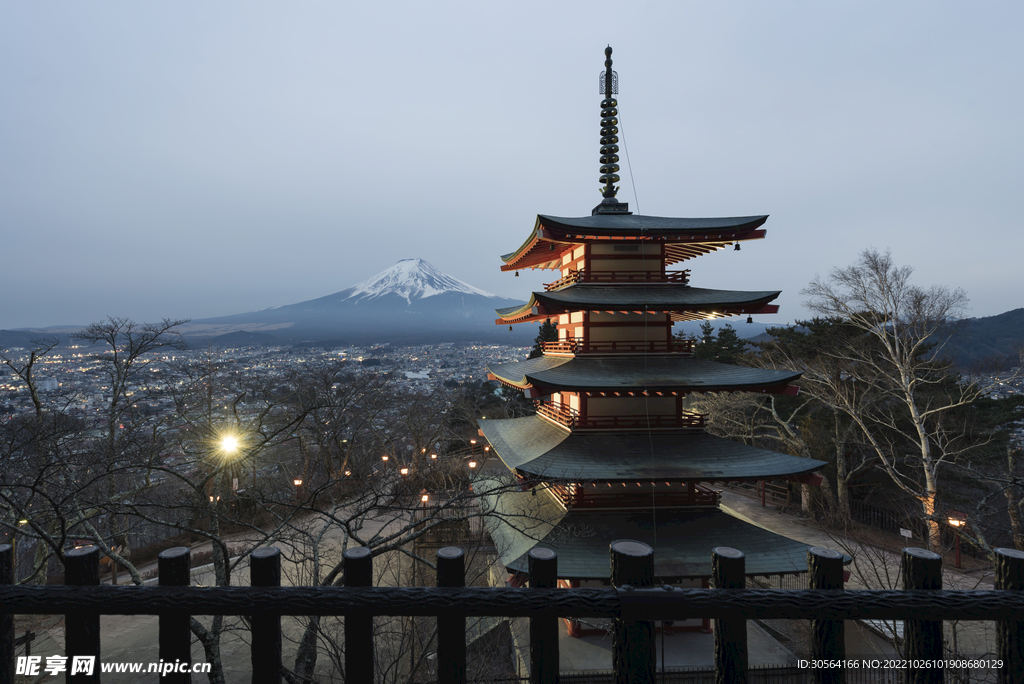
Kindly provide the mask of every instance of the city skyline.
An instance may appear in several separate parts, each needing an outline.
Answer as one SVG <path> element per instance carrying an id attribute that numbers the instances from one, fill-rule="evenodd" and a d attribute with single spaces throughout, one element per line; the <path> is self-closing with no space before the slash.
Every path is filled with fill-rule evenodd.
<path id="1" fill-rule="evenodd" d="M 950 3 L 891 6 L 878 2 L 833 7 L 743 2 L 728 6 L 595 4 L 487 6 L 465 3 L 369 7 L 310 4 L 297 7 L 227 3 L 209 7 L 98 5 L 11 6 L 2 30 L 0 73 L 8 104 L 0 114 L 0 202 L 5 260 L 0 276 L 0 329 L 84 324 L 113 315 L 144 320 L 215 317 L 289 304 L 339 292 L 405 258 L 421 258 L 475 287 L 515 299 L 554 275 L 497 273 L 495 258 L 541 214 L 585 216 L 598 201 L 599 75 L 606 43 L 614 49 L 624 146 L 619 197 L 636 213 L 665 216 L 769 215 L 767 240 L 708 256 L 692 267 L 694 286 L 783 289 L 776 324 L 807 316 L 799 292 L 814 276 L 851 263 L 870 245 L 915 268 L 917 284 L 964 287 L 972 301 L 968 316 L 989 316 L 1023 306 L 1012 188 L 1021 177 L 1024 141 L 1017 119 L 1022 96 L 1013 84 L 1024 50 L 1012 33 L 1024 10 L 1007 2 L 980 11 Z"/>

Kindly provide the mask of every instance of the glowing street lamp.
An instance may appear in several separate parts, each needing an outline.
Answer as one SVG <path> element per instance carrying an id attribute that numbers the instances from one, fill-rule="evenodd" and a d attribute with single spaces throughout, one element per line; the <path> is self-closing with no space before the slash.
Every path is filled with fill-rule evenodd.
<path id="1" fill-rule="evenodd" d="M 434 460 L 438 459 L 437 458 L 437 454 L 436 453 L 432 453 L 431 455 L 431 459 Z"/>
<path id="2" fill-rule="evenodd" d="M 387 462 L 389 457 L 385 454 L 386 455 L 382 455 L 382 461 L 386 463 Z"/>
<path id="3" fill-rule="evenodd" d="M 470 460 L 468 463 L 468 467 L 472 469 L 475 469 L 478 463 L 474 460 Z"/>
<path id="4" fill-rule="evenodd" d="M 300 478 L 295 478 L 293 481 L 294 486 L 299 487 L 303 484 L 303 480 Z"/>
<path id="5" fill-rule="evenodd" d="M 409 473 L 409 468 L 407 467 L 403 467 L 400 469 L 400 473 L 403 477 L 408 475 Z"/>
<path id="6" fill-rule="evenodd" d="M 236 436 L 227 435 L 222 438 L 220 444 L 220 448 L 225 454 L 230 455 L 236 452 L 239 447 L 239 442 Z"/>

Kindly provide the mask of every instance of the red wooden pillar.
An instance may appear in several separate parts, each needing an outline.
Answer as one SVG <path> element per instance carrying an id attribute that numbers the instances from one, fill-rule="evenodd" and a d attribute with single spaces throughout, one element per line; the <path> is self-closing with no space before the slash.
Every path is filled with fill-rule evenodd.
<path id="1" fill-rule="evenodd" d="M 563 618 L 566 624 L 568 636 L 575 638 L 583 636 L 582 631 L 582 627 L 579 620 L 575 618 Z M 578 588 L 580 583 L 579 580 L 572 580 L 558 579 L 558 586 L 562 588 Z"/>

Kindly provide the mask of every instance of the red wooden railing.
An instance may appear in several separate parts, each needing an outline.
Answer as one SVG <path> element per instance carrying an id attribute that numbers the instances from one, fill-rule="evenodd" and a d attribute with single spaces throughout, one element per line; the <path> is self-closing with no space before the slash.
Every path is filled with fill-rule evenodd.
<path id="1" fill-rule="evenodd" d="M 544 353 L 559 354 L 574 354 L 629 353 L 673 353 L 686 356 L 692 356 L 696 344 L 696 340 L 649 341 L 645 342 L 627 341 L 594 341 L 584 342 L 582 338 L 567 338 L 559 340 L 541 343 Z"/>
<path id="2" fill-rule="evenodd" d="M 656 283 L 688 285 L 690 270 L 662 272 L 658 271 L 593 271 L 585 269 L 578 270 L 572 270 L 554 282 L 545 284 L 545 291 L 552 291 L 576 283 Z"/>
<path id="3" fill-rule="evenodd" d="M 581 416 L 578 410 L 559 404 L 542 402 L 537 404 L 537 413 L 568 428 L 576 430 L 595 429 L 675 429 L 684 428 L 701 429 L 705 427 L 706 421 L 705 415 L 685 411 L 680 415 L 643 415 L 595 416 Z"/>
<path id="4" fill-rule="evenodd" d="M 571 429 L 575 427 L 575 422 L 578 417 L 578 411 L 569 407 L 562 405 L 542 402 L 538 402 L 536 409 L 538 414 L 553 421 Z"/>
<path id="5" fill-rule="evenodd" d="M 578 509 L 595 508 L 649 508 L 653 504 L 660 507 L 677 506 L 717 506 L 720 501 L 720 492 L 699 486 L 690 491 L 686 485 L 681 485 L 674 491 L 661 489 L 653 491 L 649 488 L 638 487 L 636 482 L 629 482 L 624 488 L 621 483 L 613 483 L 611 487 L 604 485 L 596 487 L 577 485 L 573 487 L 557 484 L 548 485 L 554 495 L 560 499 L 566 507 Z"/>

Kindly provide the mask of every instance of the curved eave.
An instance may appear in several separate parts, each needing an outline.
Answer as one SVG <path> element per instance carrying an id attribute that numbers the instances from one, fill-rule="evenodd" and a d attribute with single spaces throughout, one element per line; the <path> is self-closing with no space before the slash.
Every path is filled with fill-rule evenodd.
<path id="1" fill-rule="evenodd" d="M 547 215 L 538 215 L 536 227 L 571 235 L 623 236 L 630 235 L 650 235 L 680 237 L 694 237 L 700 239 L 729 239 L 760 227 L 767 221 L 768 215 L 733 217 L 690 218 L 652 216 L 632 214 L 598 214 L 584 217 L 559 217 Z"/>
<path id="2" fill-rule="evenodd" d="M 551 292 L 533 292 L 529 301 L 521 305 L 498 309 L 496 323 L 502 325 L 543 320 L 551 316 L 574 311 L 588 311 L 596 313 L 647 313 L 670 314 L 673 321 L 705 320 L 743 314 L 775 314 L 779 306 L 768 304 L 780 295 L 781 291 L 765 291 L 755 292 L 715 290 L 657 284 L 648 286 L 632 285 L 575 285 Z"/>
<path id="3" fill-rule="evenodd" d="M 709 311 L 716 312 L 745 313 L 758 311 L 780 295 L 782 291 L 731 291 L 657 284 L 647 285 L 589 285 L 585 284 L 566 287 L 556 291 L 532 293 L 531 302 L 543 306 L 548 313 L 561 313 L 574 311 L 687 312 Z"/>
<path id="4" fill-rule="evenodd" d="M 528 268 L 539 269 L 558 269 L 561 265 L 561 256 L 566 250 L 582 244 L 606 242 L 612 240 L 666 242 L 666 264 L 673 264 L 721 249 L 738 242 L 765 238 L 766 231 L 757 229 L 767 221 L 768 215 L 759 216 L 711 219 L 683 219 L 630 215 L 615 216 L 603 215 L 573 219 L 538 215 L 534 230 L 518 249 L 500 257 L 505 262 L 500 270 L 510 271 Z"/>
<path id="5" fill-rule="evenodd" d="M 517 362 L 489 365 L 488 369 L 493 378 L 506 384 L 525 389 L 534 388 L 542 395 L 555 391 L 663 391 L 696 392 L 744 391 L 774 393 L 788 393 L 790 384 L 798 379 L 802 373 L 735 366 L 699 359 L 672 356 L 568 357 L 542 356 Z"/>
<path id="6" fill-rule="evenodd" d="M 794 478 L 825 467 L 827 463 L 758 448 L 702 432 L 680 431 L 646 434 L 634 433 L 602 434 L 570 432 L 536 415 L 522 418 L 479 421 L 481 432 L 506 467 L 529 479 L 547 481 L 566 481 L 588 483 L 655 482 L 703 482 Z"/>
<path id="7" fill-rule="evenodd" d="M 499 325 L 503 325 L 533 321 L 544 317 L 538 305 L 535 295 L 537 293 L 532 293 L 530 300 L 519 306 L 508 307 L 494 310 L 499 316 L 494 322 Z"/>

